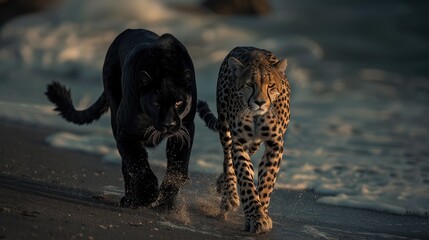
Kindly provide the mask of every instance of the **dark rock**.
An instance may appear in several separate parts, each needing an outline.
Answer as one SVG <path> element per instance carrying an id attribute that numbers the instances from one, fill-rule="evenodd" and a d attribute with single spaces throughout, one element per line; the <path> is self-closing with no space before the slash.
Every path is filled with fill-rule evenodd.
<path id="1" fill-rule="evenodd" d="M 267 0 L 206 0 L 201 4 L 205 7 L 216 13 L 224 15 L 254 15 L 252 16 L 266 15 L 270 13 L 271 9 L 270 5 Z"/>
<path id="2" fill-rule="evenodd" d="M 62 0 L 0 0 L 0 28 L 8 21 L 16 17 L 41 11 L 46 10 L 52 7 L 57 5 Z"/>

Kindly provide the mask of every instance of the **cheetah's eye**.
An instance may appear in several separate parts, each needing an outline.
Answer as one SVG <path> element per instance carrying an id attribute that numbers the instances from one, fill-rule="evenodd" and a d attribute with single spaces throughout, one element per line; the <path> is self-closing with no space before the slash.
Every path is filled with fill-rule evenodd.
<path id="1" fill-rule="evenodd" d="M 159 108 L 160 106 L 160 104 L 158 100 L 154 100 L 152 103 L 154 107 Z"/>

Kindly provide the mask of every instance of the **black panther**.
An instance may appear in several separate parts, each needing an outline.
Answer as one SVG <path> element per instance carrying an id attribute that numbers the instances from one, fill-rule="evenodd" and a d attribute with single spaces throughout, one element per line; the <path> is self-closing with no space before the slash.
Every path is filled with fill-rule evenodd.
<path id="1" fill-rule="evenodd" d="M 70 92 L 62 85 L 55 81 L 47 86 L 46 94 L 49 100 L 56 105 L 55 110 L 68 121 L 79 125 L 88 124 L 98 119 L 110 108 L 111 116 L 111 125 L 118 150 L 122 159 L 122 169 L 125 185 L 125 195 L 121 200 L 121 206 L 130 207 L 149 206 L 157 200 L 155 205 L 162 209 L 170 209 L 174 207 L 174 202 L 180 187 L 188 177 L 188 165 L 194 137 L 194 120 L 197 96 L 194 68 L 191 58 L 183 44 L 170 34 L 159 36 L 153 32 L 142 29 L 128 29 L 118 35 L 108 49 L 105 59 L 102 72 L 104 87 L 104 91 L 94 104 L 84 110 L 76 110 L 73 105 Z M 166 153 L 167 157 L 167 168 L 165 176 L 159 188 L 157 178 L 153 172 L 148 161 L 148 154 L 146 148 L 156 147 L 163 139 L 167 139 Z"/>

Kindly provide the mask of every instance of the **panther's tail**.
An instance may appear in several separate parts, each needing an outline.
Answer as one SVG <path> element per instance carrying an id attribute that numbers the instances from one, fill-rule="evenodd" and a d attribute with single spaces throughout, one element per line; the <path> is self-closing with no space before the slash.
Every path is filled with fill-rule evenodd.
<path id="1" fill-rule="evenodd" d="M 80 125 L 85 124 L 89 124 L 93 121 L 99 119 L 103 113 L 108 112 L 109 106 L 104 91 L 95 103 L 88 108 L 84 110 L 76 110 L 73 105 L 71 97 L 70 90 L 66 88 L 58 82 L 55 81 L 47 86 L 47 90 L 45 93 L 49 100 L 56 105 L 55 111 L 58 111 L 61 116 L 68 121 Z"/>
<path id="2" fill-rule="evenodd" d="M 197 104 L 197 110 L 201 119 L 205 122 L 208 128 L 216 132 L 218 132 L 220 127 L 219 124 L 218 120 L 211 111 L 206 102 L 204 101 L 199 100 Z"/>

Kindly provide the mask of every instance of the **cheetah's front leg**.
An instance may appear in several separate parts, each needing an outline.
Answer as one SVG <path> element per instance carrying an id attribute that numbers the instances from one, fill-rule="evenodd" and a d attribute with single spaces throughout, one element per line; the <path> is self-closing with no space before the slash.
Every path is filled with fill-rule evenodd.
<path id="1" fill-rule="evenodd" d="M 268 208 L 270 201 L 271 194 L 274 189 L 274 187 L 277 176 L 282 158 L 283 150 L 283 141 L 275 142 L 271 141 L 267 141 L 265 145 L 265 152 L 263 157 L 259 165 L 258 178 L 258 194 L 263 214 L 251 221 L 247 223 L 249 228 L 251 232 L 261 233 L 272 229 L 272 220 L 268 214 Z"/>
<path id="2" fill-rule="evenodd" d="M 254 181 L 254 172 L 252 163 L 249 156 L 242 146 L 234 141 L 233 146 L 233 159 L 234 167 L 238 182 L 238 187 L 240 195 L 241 202 L 244 210 L 246 221 L 244 230 L 254 233 L 262 233 L 267 231 L 272 228 L 272 224 L 271 220 L 265 212 L 261 204 L 258 193 L 255 186 Z"/>
<path id="3" fill-rule="evenodd" d="M 271 194 L 274 189 L 275 184 L 278 172 L 280 168 L 281 161 L 284 148 L 283 147 L 283 140 L 281 141 L 267 141 L 265 144 L 265 151 L 261 161 L 259 165 L 258 176 L 258 191 L 262 206 L 264 210 L 268 216 L 268 208 L 270 201 Z"/>

